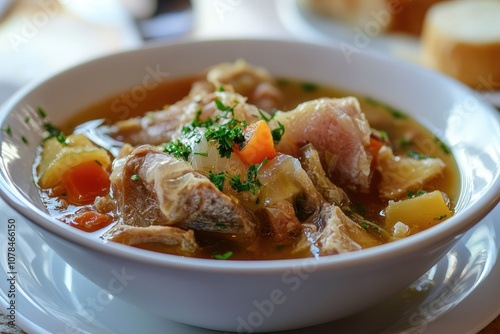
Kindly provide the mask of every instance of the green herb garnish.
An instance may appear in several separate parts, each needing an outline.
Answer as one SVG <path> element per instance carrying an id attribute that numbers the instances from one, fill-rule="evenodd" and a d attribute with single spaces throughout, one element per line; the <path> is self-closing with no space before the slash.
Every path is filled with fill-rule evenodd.
<path id="1" fill-rule="evenodd" d="M 3 130 L 9 137 L 12 137 L 12 131 L 10 126 L 6 126 L 8 127 Z"/>
<path id="2" fill-rule="evenodd" d="M 211 182 L 221 191 L 223 191 L 223 187 L 226 175 L 226 173 L 224 172 L 218 173 L 214 173 L 211 171 L 209 171 L 209 175 L 208 177 Z"/>
<path id="3" fill-rule="evenodd" d="M 46 118 L 46 114 L 42 107 L 38 107 L 37 110 L 37 111 L 39 115 L 42 119 Z"/>
<path id="4" fill-rule="evenodd" d="M 406 153 L 407 156 L 416 160 L 424 160 L 430 158 L 428 155 L 417 152 L 413 150 L 408 150 Z"/>
<path id="5" fill-rule="evenodd" d="M 403 138 L 399 140 L 401 141 L 399 142 L 401 147 L 404 147 L 409 146 L 414 144 L 413 140 L 405 139 L 407 138 Z"/>
<path id="6" fill-rule="evenodd" d="M 138 181 L 140 177 L 139 176 L 138 174 L 134 174 L 129 178 L 133 181 Z"/>
<path id="7" fill-rule="evenodd" d="M 399 119 L 404 119 L 408 117 L 404 114 L 404 113 L 397 109 L 391 106 L 382 103 L 370 97 L 365 98 L 365 100 L 368 104 L 369 104 L 376 107 L 381 107 L 391 114 L 394 118 Z"/>
<path id="8" fill-rule="evenodd" d="M 271 132 L 274 142 L 277 143 L 281 140 L 282 137 L 285 132 L 285 128 L 283 124 L 278 121 L 278 128 L 272 130 Z"/>
<path id="9" fill-rule="evenodd" d="M 266 157 L 260 164 L 254 164 L 250 166 L 247 172 L 247 180 L 241 182 L 241 177 L 238 175 L 233 176 L 230 181 L 233 189 L 239 193 L 245 191 L 249 191 L 253 194 L 256 194 L 262 187 L 262 185 L 258 178 L 258 173 L 264 164 L 268 162 Z"/>
<path id="10" fill-rule="evenodd" d="M 186 134 L 194 130 L 195 128 L 200 127 L 205 127 L 205 128 L 210 126 L 214 123 L 212 119 L 210 117 L 206 120 L 204 121 L 200 120 L 200 118 L 202 111 L 203 110 L 199 109 L 196 112 L 194 120 L 187 124 L 182 128 L 182 134 Z"/>
<path id="11" fill-rule="evenodd" d="M 437 137 L 434 137 L 434 141 L 438 144 L 441 150 L 446 154 L 450 154 L 451 152 L 450 148 L 443 142 Z"/>
<path id="12" fill-rule="evenodd" d="M 186 161 L 188 160 L 189 155 L 192 151 L 190 147 L 186 145 L 182 142 L 179 139 L 175 141 L 170 142 L 164 147 L 163 152 L 168 153 L 172 155 L 177 158 L 181 158 Z"/>
<path id="13" fill-rule="evenodd" d="M 235 145 L 243 143 L 245 139 L 243 135 L 243 126 L 246 126 L 246 122 L 239 122 L 233 119 L 229 122 L 225 124 L 216 126 L 217 125 L 211 126 L 206 130 L 205 136 L 207 140 L 213 140 L 218 142 L 218 149 L 220 157 L 229 158 L 233 152 L 233 148 Z"/>
<path id="14" fill-rule="evenodd" d="M 306 92 L 313 92 L 318 90 L 318 85 L 317 85 L 313 83 L 305 82 L 301 84 L 301 88 Z"/>
<path id="15" fill-rule="evenodd" d="M 228 251 L 222 254 L 215 254 L 213 255 L 214 259 L 223 260 L 228 260 L 233 254 L 233 252 L 232 251 Z"/>
<path id="16" fill-rule="evenodd" d="M 443 214 L 445 215 L 442 215 L 436 218 L 433 219 L 436 220 L 440 221 L 446 218 L 447 216 L 447 214 Z"/>
<path id="17" fill-rule="evenodd" d="M 43 140 L 46 140 L 50 138 L 55 137 L 62 133 L 63 132 L 54 126 L 49 122 L 45 122 L 43 125 L 44 129 L 48 132 L 49 135 Z"/>
<path id="18" fill-rule="evenodd" d="M 352 209 L 356 212 L 363 216 L 366 215 L 366 208 L 364 204 L 365 203 L 359 202 L 357 203 L 353 203 L 352 205 Z"/>
<path id="19" fill-rule="evenodd" d="M 408 198 L 413 198 L 421 196 L 425 194 L 426 192 L 424 190 L 420 189 L 415 192 L 410 190 L 407 191 Z"/>
<path id="20" fill-rule="evenodd" d="M 67 137 L 66 139 L 66 136 L 61 132 L 55 136 L 56 140 L 63 145 L 64 145 L 68 144 L 66 142 Z"/>

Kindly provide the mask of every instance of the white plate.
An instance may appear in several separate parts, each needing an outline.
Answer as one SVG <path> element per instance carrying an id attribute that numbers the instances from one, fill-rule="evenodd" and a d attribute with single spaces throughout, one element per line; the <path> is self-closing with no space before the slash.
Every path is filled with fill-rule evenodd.
<path id="1" fill-rule="evenodd" d="M 378 22 L 374 20 L 371 25 L 351 27 L 342 22 L 318 15 L 307 8 L 303 0 L 276 0 L 276 12 L 282 24 L 294 37 L 308 41 L 315 41 L 339 46 L 344 50 L 346 55 L 362 52 L 367 50 L 378 53 L 390 55 L 412 63 L 420 64 L 420 40 L 414 36 L 409 35 L 392 33 L 383 35 L 382 30 L 376 30 Z M 478 95 L 495 106 L 500 108 L 500 91 L 497 90 L 493 91 L 477 91 Z"/>
<path id="2" fill-rule="evenodd" d="M 35 233 L 26 221 L 0 200 L 1 223 L 2 255 L 0 259 L 0 269 L 5 275 L 9 272 L 7 256 L 7 221 L 15 220 L 15 236 L 16 256 L 15 260 L 16 298 L 8 298 L 9 282 L 5 279 L 0 279 L 0 311 L 6 313 L 10 301 L 15 299 L 17 325 L 29 333 L 124 333 L 156 333 L 197 334 L 214 332 L 177 323 L 151 315 L 105 292 L 76 272 L 48 247 L 39 235 Z M 448 332 L 475 333 L 486 325 L 500 313 L 500 290 L 498 284 L 500 277 L 500 264 L 496 262 L 500 249 L 500 224 L 494 224 L 500 217 L 499 205 L 484 220 L 462 238 L 447 255 L 417 282 L 392 298 L 358 315 L 314 328 L 315 333 L 351 332 L 362 333 L 421 333 L 434 334 Z M 288 333 L 310 333 L 312 329 L 292 331 Z"/>

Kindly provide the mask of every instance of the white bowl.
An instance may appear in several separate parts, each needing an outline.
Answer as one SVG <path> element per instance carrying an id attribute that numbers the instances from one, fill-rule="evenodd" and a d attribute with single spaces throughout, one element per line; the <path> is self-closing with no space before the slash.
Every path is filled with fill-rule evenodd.
<path id="1" fill-rule="evenodd" d="M 327 322 L 359 312 L 404 288 L 424 273 L 450 249 L 462 234 L 473 226 L 500 201 L 500 122 L 498 112 L 477 98 L 471 90 L 441 75 L 408 64 L 362 52 L 349 55 L 337 48 L 291 41 L 251 40 L 226 40 L 159 45 L 109 56 L 80 65 L 30 86 L 19 92 L 3 106 L 0 119 L 1 129 L 11 128 L 12 135 L 3 134 L 1 145 L 0 194 L 13 207 L 32 222 L 33 226 L 49 245 L 73 267 L 105 290 L 148 311 L 180 322 L 218 330 L 248 332 L 285 330 Z M 32 169 L 36 149 L 41 140 L 41 128 L 36 122 L 24 122 L 27 115 L 37 120 L 36 108 L 43 105 L 51 120 L 57 124 L 67 121 L 78 111 L 98 101 L 141 85 L 145 77 L 155 72 L 159 81 L 200 72 L 209 66 L 224 61 L 232 61 L 242 56 L 250 63 L 267 67 L 274 75 L 301 79 L 331 85 L 348 91 L 371 96 L 403 110 L 420 121 L 450 146 L 459 166 L 461 189 L 455 216 L 432 228 L 403 240 L 361 251 L 315 259 L 263 261 L 220 261 L 180 257 L 141 250 L 115 243 L 106 243 L 51 218 L 43 206 L 32 180 Z M 96 303 L 103 302 L 96 295 Z"/>

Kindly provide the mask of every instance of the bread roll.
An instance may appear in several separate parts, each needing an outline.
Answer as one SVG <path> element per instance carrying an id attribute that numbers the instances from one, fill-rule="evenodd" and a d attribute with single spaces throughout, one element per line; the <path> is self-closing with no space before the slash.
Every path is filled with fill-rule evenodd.
<path id="1" fill-rule="evenodd" d="M 500 89 L 500 0 L 458 0 L 434 5 L 426 16 L 422 37 L 422 59 L 424 64 L 459 80 L 475 89 L 492 91 Z"/>
<path id="2" fill-rule="evenodd" d="M 304 0 L 311 9 L 320 14 L 344 21 L 351 25 L 363 28 L 368 22 L 378 22 L 382 27 L 384 32 L 399 32 L 420 35 L 424 18 L 427 11 L 433 4 L 448 0 Z"/>

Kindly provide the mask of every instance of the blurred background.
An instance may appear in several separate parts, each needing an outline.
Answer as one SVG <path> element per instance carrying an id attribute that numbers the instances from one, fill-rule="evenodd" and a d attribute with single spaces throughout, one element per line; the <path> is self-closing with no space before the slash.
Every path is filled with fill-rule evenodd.
<path id="1" fill-rule="evenodd" d="M 190 32 L 192 24 L 191 3 L 187 0 L 14 0 L 0 0 L 0 102 L 6 99 L 13 91 L 31 81 L 39 79 L 83 61 L 114 52 L 137 47 L 150 40 L 180 38 Z"/>
<path id="2" fill-rule="evenodd" d="M 347 56 L 361 52 L 378 52 L 412 62 L 422 64 L 422 29 L 427 11 L 434 5 L 445 2 L 456 2 L 460 0 L 385 0 L 381 1 L 361 0 L 84 0 L 0 0 L 0 103 L 23 85 L 84 61 L 110 53 L 138 47 L 144 44 L 188 39 L 233 38 L 254 36 L 268 38 L 288 38 L 327 43 L 341 47 Z M 461 25 L 465 19 L 476 16 L 474 24 L 480 21 L 483 36 L 485 26 L 495 43 L 487 56 L 500 59 L 500 7 L 496 6 L 497 15 L 486 19 L 483 14 L 456 18 L 459 23 L 449 21 L 452 27 Z M 481 86 L 479 94 L 494 104 L 500 107 L 500 64 L 496 76 L 485 75 L 473 86 Z M 474 3 L 482 0 L 467 0 Z"/>

